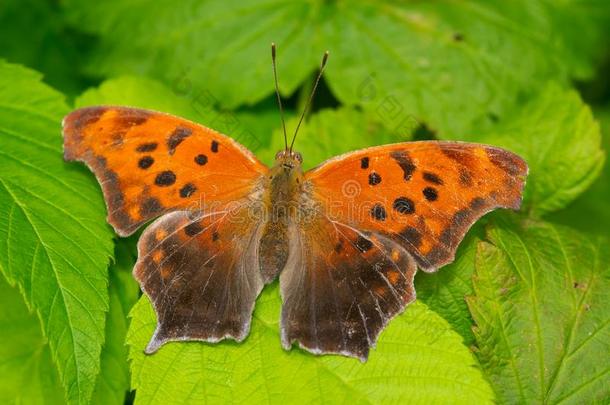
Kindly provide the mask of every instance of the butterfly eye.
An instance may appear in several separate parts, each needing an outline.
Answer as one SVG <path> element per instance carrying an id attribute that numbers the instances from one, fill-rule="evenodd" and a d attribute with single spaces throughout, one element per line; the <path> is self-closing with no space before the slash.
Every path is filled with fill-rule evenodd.
<path id="1" fill-rule="evenodd" d="M 294 152 L 294 158 L 300 163 L 304 162 L 303 161 L 303 159 L 301 153 L 297 152 Z"/>
<path id="2" fill-rule="evenodd" d="M 275 158 L 276 160 L 281 158 L 285 156 L 286 152 L 287 151 L 281 150 L 276 153 Z"/>

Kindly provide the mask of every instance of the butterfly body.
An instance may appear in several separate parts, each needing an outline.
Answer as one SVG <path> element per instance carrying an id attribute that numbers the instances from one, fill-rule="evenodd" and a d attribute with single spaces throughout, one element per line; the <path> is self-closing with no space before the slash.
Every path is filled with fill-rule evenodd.
<path id="1" fill-rule="evenodd" d="M 298 152 L 290 153 L 285 151 L 281 151 L 276 154 L 276 160 L 274 166 L 270 169 L 265 186 L 265 195 L 263 202 L 266 207 L 264 230 L 260 245 L 260 269 L 264 282 L 268 283 L 274 280 L 285 266 L 288 259 L 289 243 L 289 230 L 302 205 L 300 201 L 306 195 L 302 167 L 301 169 L 302 157 Z"/>
<path id="2" fill-rule="evenodd" d="M 294 343 L 315 354 L 337 353 L 365 360 L 386 324 L 416 298 L 413 280 L 416 270 L 433 271 L 452 261 L 458 245 L 471 225 L 484 214 L 496 208 L 519 209 L 527 170 L 525 162 L 512 152 L 485 145 L 450 142 L 409 142 L 373 147 L 339 156 L 303 173 L 301 155 L 291 149 L 279 152 L 271 169 L 258 161 L 253 154 L 230 138 L 198 124 L 166 114 L 127 107 L 102 106 L 77 109 L 64 120 L 64 159 L 83 161 L 92 169 L 101 185 L 108 208 L 108 221 L 122 237 L 130 234 L 145 223 L 154 220 L 140 236 L 134 275 L 153 304 L 159 321 L 146 351 L 151 354 L 168 341 L 195 340 L 214 342 L 228 338 L 241 341 L 248 335 L 255 299 L 265 285 L 279 278 L 282 306 L 280 328 L 282 345 L 289 350 Z"/>

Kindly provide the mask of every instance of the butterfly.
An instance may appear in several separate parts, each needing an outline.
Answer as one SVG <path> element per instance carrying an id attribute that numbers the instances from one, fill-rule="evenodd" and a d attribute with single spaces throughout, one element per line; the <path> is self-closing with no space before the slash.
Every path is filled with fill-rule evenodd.
<path id="1" fill-rule="evenodd" d="M 519 209 L 528 168 L 523 159 L 507 150 L 479 144 L 435 141 L 406 142 L 358 150 L 331 159 L 304 173 L 301 155 L 288 145 L 284 122 L 285 148 L 277 153 L 273 167 L 266 167 L 254 154 L 229 137 L 191 121 L 159 112 L 121 106 L 94 106 L 75 110 L 63 120 L 64 159 L 84 162 L 93 171 L 102 188 L 108 211 L 108 221 L 120 236 L 129 236 L 149 221 L 153 221 L 140 236 L 134 275 L 155 308 L 158 326 L 144 352 L 155 353 L 165 342 L 191 340 L 215 342 L 225 339 L 243 340 L 248 335 L 255 301 L 264 286 L 279 278 L 282 303 L 280 328 L 282 346 L 288 350 L 295 344 L 315 354 L 334 353 L 366 360 L 382 329 L 415 298 L 414 276 L 418 268 L 429 273 L 453 261 L 458 245 L 474 221 L 495 208 Z M 275 50 L 272 46 L 273 70 L 277 90 Z M 326 53 L 316 86 L 326 63 Z"/>

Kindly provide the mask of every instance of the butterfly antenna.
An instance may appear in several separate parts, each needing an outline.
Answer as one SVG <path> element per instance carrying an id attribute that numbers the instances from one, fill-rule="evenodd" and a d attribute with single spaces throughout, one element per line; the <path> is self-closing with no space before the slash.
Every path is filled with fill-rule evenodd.
<path id="1" fill-rule="evenodd" d="M 326 65 L 328 58 L 330 52 L 326 51 L 323 56 L 320 69 L 312 90 L 309 98 L 307 103 L 304 108 L 297 126 L 294 133 L 292 141 L 290 145 L 289 151 L 292 152 L 293 147 L 298 131 L 303 120 L 311 104 L 319 82 L 321 78 Z"/>
<path id="2" fill-rule="evenodd" d="M 279 91 L 278 81 L 277 77 L 276 58 L 276 47 L 275 43 L 272 43 L 271 46 L 272 62 L 274 78 L 276 94 L 279 107 L 282 125 L 285 144 L 285 150 L 288 150 L 287 137 L 285 122 L 283 108 Z"/>

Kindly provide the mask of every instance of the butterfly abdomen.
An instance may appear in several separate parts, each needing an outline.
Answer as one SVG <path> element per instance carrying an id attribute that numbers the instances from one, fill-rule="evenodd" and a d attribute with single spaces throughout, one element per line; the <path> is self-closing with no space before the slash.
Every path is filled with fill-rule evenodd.
<path id="1" fill-rule="evenodd" d="M 265 284 L 273 281 L 284 268 L 288 260 L 289 246 L 289 231 L 291 223 L 295 223 L 295 217 L 299 215 L 303 193 L 303 176 L 299 162 L 295 160 L 288 161 L 284 160 L 277 161 L 275 166 L 271 170 L 266 183 L 267 191 L 263 201 L 267 209 L 263 234 L 259 246 L 260 270 Z"/>

